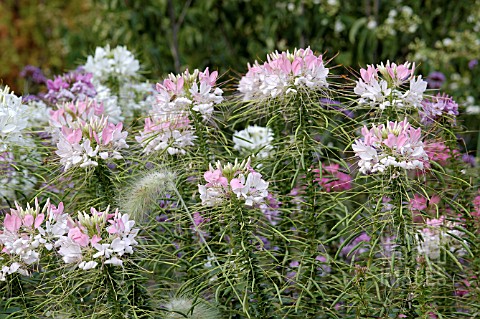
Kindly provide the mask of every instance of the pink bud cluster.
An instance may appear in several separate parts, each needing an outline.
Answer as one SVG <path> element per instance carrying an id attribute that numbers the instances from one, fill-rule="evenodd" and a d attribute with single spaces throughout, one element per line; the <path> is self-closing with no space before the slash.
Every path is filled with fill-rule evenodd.
<path id="1" fill-rule="evenodd" d="M 78 119 L 70 125 L 62 125 L 57 145 L 58 149 L 55 153 L 60 157 L 60 162 L 64 167 L 65 171 L 73 167 L 80 167 L 84 168 L 92 166 L 98 166 L 98 160 L 119 159 L 123 158 L 119 151 L 129 147 L 125 140 L 128 134 L 126 131 L 122 131 L 123 127 L 123 123 L 115 124 L 108 122 L 108 117 L 99 117 L 93 114 L 88 121 Z"/>
<path id="2" fill-rule="evenodd" d="M 257 204 L 263 203 L 268 194 L 268 183 L 262 179 L 262 175 L 254 170 L 250 165 L 250 160 L 240 164 L 236 161 L 234 165 L 230 163 L 223 166 L 218 161 L 215 169 L 210 164 L 210 169 L 203 174 L 207 184 L 203 185 L 198 185 L 202 205 L 211 206 L 219 205 L 225 201 L 235 197 L 245 201 L 245 205 L 250 206 Z"/>
<path id="3" fill-rule="evenodd" d="M 341 173 L 339 164 L 334 164 L 326 165 L 320 164 L 320 169 L 313 169 L 314 174 L 315 172 L 315 177 L 314 181 L 320 185 L 324 191 L 329 192 L 342 191 L 351 189 L 351 181 L 352 179 L 350 175 L 342 172 Z"/>
<path id="4" fill-rule="evenodd" d="M 240 79 L 238 90 L 245 101 L 254 100 L 261 100 L 271 98 L 275 98 L 292 93 L 296 93 L 300 89 L 317 90 L 328 87 L 327 78 L 329 69 L 324 66 L 322 55 L 316 56 L 309 47 L 306 49 L 295 49 L 293 53 L 288 52 L 274 53 L 267 55 L 267 61 L 261 64 L 256 61 L 254 65 L 248 65 L 248 72 Z"/>
<path id="5" fill-rule="evenodd" d="M 420 107 L 423 99 L 423 94 L 427 87 L 427 82 L 422 80 L 421 76 L 414 77 L 415 63 L 410 69 L 410 63 L 406 62 L 400 65 L 387 61 L 386 66 L 382 63 L 376 66 L 368 64 L 367 69 L 360 69 L 361 78 L 359 78 L 354 89 L 355 94 L 360 95 L 359 103 L 373 107 L 379 107 L 381 111 L 388 107 L 399 108 L 411 107 L 416 108 Z M 408 89 L 403 86 L 408 85 Z"/>
<path id="6" fill-rule="evenodd" d="M 3 222 L 3 228 L 0 232 L 0 246 L 2 250 L 0 254 L 1 267 L 0 272 L 0 280 L 6 280 L 7 275 L 17 273 L 24 275 L 29 275 L 33 268 L 41 268 L 42 255 L 49 251 L 59 258 L 66 264 L 71 264 L 85 270 L 94 268 L 100 263 L 118 265 L 122 265 L 122 255 L 133 253 L 133 247 L 138 244 L 135 239 L 140 229 L 133 228 L 135 222 L 126 214 L 120 214 L 117 209 L 114 214 L 109 214 L 108 210 L 100 212 L 92 208 L 90 214 L 80 213 L 78 219 L 74 220 L 69 214 L 65 213 L 63 203 L 59 203 L 58 208 L 48 200 L 42 209 L 36 199 L 34 207 L 28 206 L 24 209 L 16 202 L 16 208 L 7 213 Z"/>
<path id="7" fill-rule="evenodd" d="M 196 69 L 192 75 L 187 70 L 182 74 L 176 76 L 172 74 L 161 83 L 157 83 L 157 89 L 156 102 L 153 106 L 149 116 L 145 121 L 144 129 L 136 139 L 144 148 L 144 153 L 148 154 L 155 151 L 167 150 L 168 154 L 186 154 L 185 147 L 192 146 L 195 138 L 194 130 L 190 123 L 192 112 L 198 114 L 206 121 L 210 120 L 213 114 L 214 106 L 223 101 L 223 92 L 220 88 L 215 87 L 218 74 L 217 70 L 211 73 L 208 68 L 203 73 Z"/>
<path id="8" fill-rule="evenodd" d="M 363 139 L 356 140 L 352 147 L 356 156 L 360 159 L 358 163 L 359 169 L 364 174 L 368 173 L 383 172 L 389 167 L 401 168 L 409 170 L 416 169 L 423 169 L 425 161 L 427 161 L 428 157 L 423 147 L 423 143 L 421 140 L 421 128 L 416 129 L 410 126 L 406 119 L 401 122 L 389 122 L 385 125 L 383 124 L 376 126 L 375 125 L 369 130 L 365 125 L 362 129 Z"/>

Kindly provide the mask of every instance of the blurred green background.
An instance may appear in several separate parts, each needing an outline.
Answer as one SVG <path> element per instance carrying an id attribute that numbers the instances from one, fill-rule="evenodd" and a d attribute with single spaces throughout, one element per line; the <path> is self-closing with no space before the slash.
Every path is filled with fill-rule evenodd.
<path id="1" fill-rule="evenodd" d="M 426 76 L 433 71 L 444 72 L 448 81 L 441 87 L 460 101 L 478 106 L 480 66 L 475 65 L 476 59 L 480 58 L 480 0 L 464 1 L 434 0 L 355 0 L 351 1 L 329 0 L 300 0 L 278 1 L 252 0 L 1 0 L 0 8 L 0 78 L 20 94 L 24 85 L 18 74 L 28 64 L 39 66 L 50 78 L 84 63 L 86 55 L 93 54 L 96 46 L 125 45 L 136 54 L 142 64 L 145 76 L 155 81 L 161 79 L 166 73 L 209 66 L 223 73 L 228 71 L 227 79 L 246 72 L 246 63 L 264 59 L 270 51 L 310 46 L 313 50 L 335 58 L 330 65 L 343 65 L 354 69 L 389 59 L 399 62 L 410 60 L 420 64 L 420 71 Z"/>

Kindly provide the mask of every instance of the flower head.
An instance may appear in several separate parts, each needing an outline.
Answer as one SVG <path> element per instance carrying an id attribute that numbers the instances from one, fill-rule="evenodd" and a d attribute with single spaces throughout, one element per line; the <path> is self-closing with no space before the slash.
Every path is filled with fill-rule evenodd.
<path id="1" fill-rule="evenodd" d="M 82 167 L 97 166 L 99 159 L 105 160 L 110 159 L 121 159 L 123 158 L 119 151 L 129 147 L 126 142 L 127 132 L 123 131 L 123 123 L 114 124 L 108 122 L 108 118 L 103 117 L 92 116 L 88 122 L 80 120 L 73 122 L 71 126 L 62 126 L 61 131 L 57 145 L 58 149 L 55 153 L 60 157 L 60 163 L 65 166 L 65 171 L 76 166 Z"/>
<path id="2" fill-rule="evenodd" d="M 271 143 L 273 140 L 273 133 L 271 129 L 267 127 L 260 127 L 255 125 L 253 126 L 249 126 L 245 129 L 240 131 L 236 131 L 233 137 L 234 149 L 245 152 L 249 151 L 258 152 L 259 157 L 265 158 L 269 156 L 269 153 L 272 149 Z"/>
<path id="3" fill-rule="evenodd" d="M 201 200 L 203 205 L 211 206 L 215 206 L 233 197 L 236 197 L 244 201 L 246 206 L 251 206 L 262 203 L 268 195 L 268 183 L 262 179 L 262 175 L 251 168 L 249 159 L 239 164 L 236 160 L 234 164 L 229 163 L 223 167 L 219 161 L 215 170 L 211 165 L 209 171 L 205 172 L 204 177 L 207 182 L 205 185 L 198 185 Z"/>
<path id="4" fill-rule="evenodd" d="M 423 98 L 423 94 L 427 87 L 427 82 L 423 80 L 421 76 L 414 77 L 415 63 L 410 67 L 410 63 L 406 62 L 400 65 L 388 61 L 385 65 L 382 63 L 376 66 L 368 65 L 366 69 L 361 68 L 360 72 L 361 78 L 359 78 L 354 89 L 355 93 L 360 96 L 359 103 L 365 105 L 369 105 L 372 107 L 378 107 L 381 111 L 388 107 L 401 108 L 418 108 Z M 408 83 L 409 89 L 403 87 Z"/>
<path id="5" fill-rule="evenodd" d="M 92 74 L 83 72 L 82 70 L 76 70 L 54 78 L 54 80 L 47 80 L 47 85 L 48 91 L 44 98 L 46 102 L 52 105 L 62 102 L 69 102 L 82 101 L 86 99 L 95 97 L 97 93 L 92 82 Z"/>
<path id="6" fill-rule="evenodd" d="M 423 124 L 430 124 L 438 120 L 443 117 L 451 118 L 455 121 L 455 117 L 459 114 L 458 109 L 458 105 L 449 95 L 439 93 L 435 96 L 431 97 L 431 99 L 427 99 L 423 100 L 421 104 L 422 108 L 420 112 L 421 120 Z"/>
<path id="7" fill-rule="evenodd" d="M 408 169 L 424 169 L 424 163 L 428 158 L 423 147 L 423 143 L 421 140 L 421 132 L 420 128 L 416 129 L 410 126 L 406 119 L 401 122 L 389 122 L 376 126 L 375 125 L 369 130 L 366 126 L 362 130 L 363 139 L 356 140 L 352 147 L 356 155 L 360 160 L 358 164 L 361 172 L 366 173 L 384 172 L 389 167 Z"/>
<path id="8" fill-rule="evenodd" d="M 15 95 L 10 91 L 8 85 L 2 90 L 0 90 L 0 152 L 6 151 L 11 143 L 18 145 L 24 144 L 23 143 L 22 133 L 28 125 L 28 117 L 27 106 L 22 103 L 22 98 Z"/>
<path id="9" fill-rule="evenodd" d="M 316 56 L 309 47 L 306 49 L 295 49 L 293 53 L 288 52 L 275 52 L 267 55 L 267 61 L 262 64 L 257 62 L 253 65 L 248 65 L 248 71 L 240 81 L 238 89 L 245 101 L 254 100 L 264 100 L 264 99 L 281 97 L 287 94 L 294 93 L 300 89 L 313 90 L 317 90 L 328 87 L 327 78 L 329 69 L 324 66 L 322 55 Z"/>

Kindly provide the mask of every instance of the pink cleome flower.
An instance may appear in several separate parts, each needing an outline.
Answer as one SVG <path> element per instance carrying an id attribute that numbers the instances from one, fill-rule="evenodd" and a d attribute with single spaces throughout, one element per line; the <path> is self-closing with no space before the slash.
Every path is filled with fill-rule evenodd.
<path id="1" fill-rule="evenodd" d="M 370 131 L 365 125 L 362 129 L 363 139 L 356 140 L 352 147 L 356 156 L 360 159 L 358 165 L 361 172 L 365 174 L 367 173 L 384 172 L 389 167 L 400 168 L 409 170 L 416 169 L 424 169 L 424 164 L 428 157 L 423 147 L 423 143 L 421 140 L 421 128 L 415 129 L 405 120 L 401 122 L 389 122 L 377 126 L 373 125 Z"/>

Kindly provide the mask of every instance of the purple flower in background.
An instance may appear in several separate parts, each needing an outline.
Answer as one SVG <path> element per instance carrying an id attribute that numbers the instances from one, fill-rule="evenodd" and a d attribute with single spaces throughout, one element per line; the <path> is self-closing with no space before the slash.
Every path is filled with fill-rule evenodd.
<path id="1" fill-rule="evenodd" d="M 463 154 L 462 156 L 462 160 L 463 162 L 468 164 L 472 167 L 475 167 L 476 165 L 476 160 L 474 156 L 472 155 L 467 154 Z"/>
<path id="2" fill-rule="evenodd" d="M 28 95 L 22 97 L 22 103 L 28 103 L 32 101 L 40 101 L 40 98 L 36 95 L 32 94 L 28 94 Z"/>
<path id="3" fill-rule="evenodd" d="M 363 233 L 354 239 L 348 244 L 343 247 L 340 253 L 340 255 L 347 258 L 348 259 L 350 259 L 355 255 L 361 254 L 368 251 L 369 250 L 368 245 L 369 240 L 372 238 L 365 233 Z M 355 248 L 356 247 L 355 251 L 351 251 Z M 366 244 L 361 244 L 362 242 Z"/>
<path id="4" fill-rule="evenodd" d="M 272 225 L 276 225 L 278 221 L 282 220 L 281 219 L 279 215 L 280 213 L 279 208 L 282 203 L 277 200 L 271 193 L 268 193 L 267 197 L 265 198 L 265 202 L 263 203 L 259 206 L 262 212 L 270 223 Z"/>
<path id="5" fill-rule="evenodd" d="M 419 113 L 421 117 L 421 122 L 424 124 L 430 124 L 439 119 L 440 117 L 445 116 L 455 117 L 459 114 L 458 109 L 458 105 L 449 95 L 443 94 L 438 93 L 437 95 L 425 100 L 421 102 L 422 109 Z"/>
<path id="6" fill-rule="evenodd" d="M 30 80 L 34 83 L 41 84 L 45 83 L 47 80 L 40 68 L 30 65 L 28 65 L 24 67 L 24 68 L 20 73 L 20 77 L 27 79 L 25 80 Z"/>
<path id="7" fill-rule="evenodd" d="M 354 118 L 354 114 L 353 111 L 349 110 L 348 109 L 343 107 L 340 102 L 332 99 L 326 98 L 321 98 L 320 100 L 320 104 L 328 110 L 332 110 L 330 109 L 336 110 L 341 112 L 345 115 L 350 118 Z"/>
<path id="8" fill-rule="evenodd" d="M 320 276 L 325 276 L 326 274 L 331 272 L 331 268 L 328 264 L 328 261 L 326 257 L 320 255 L 315 258 L 315 260 L 321 265 L 316 269 L 320 272 Z"/>
<path id="9" fill-rule="evenodd" d="M 55 76 L 54 80 L 47 80 L 48 93 L 44 96 L 46 101 L 51 104 L 55 104 L 61 102 L 71 102 L 82 101 L 86 99 L 95 97 L 97 93 L 92 82 L 92 73 L 84 73 L 77 70 L 65 74 L 61 76 Z"/>
<path id="10" fill-rule="evenodd" d="M 438 89 L 442 86 L 446 79 L 445 75 L 442 73 L 437 71 L 433 71 L 435 72 L 430 73 L 426 79 L 426 80 L 428 84 L 428 88 L 433 89 Z"/>
<path id="11" fill-rule="evenodd" d="M 199 213 L 201 212 L 194 212 L 193 215 L 194 225 L 189 226 L 194 233 L 197 233 L 197 231 L 203 235 L 203 238 L 208 238 L 209 236 L 210 235 L 206 232 L 201 230 L 200 227 L 201 226 L 205 223 L 210 221 L 210 219 L 206 219 Z"/>
<path id="12" fill-rule="evenodd" d="M 478 60 L 477 59 L 473 59 L 469 61 L 468 66 L 471 70 L 475 68 L 478 64 Z"/>

